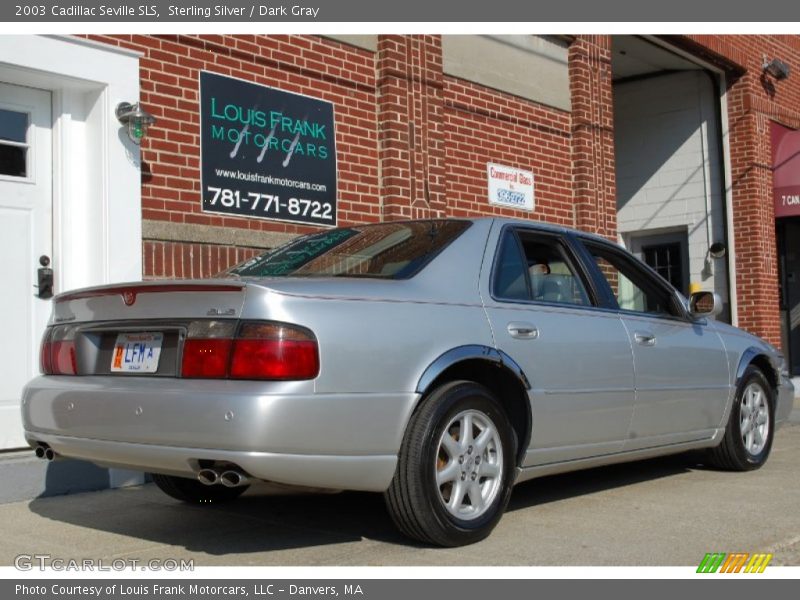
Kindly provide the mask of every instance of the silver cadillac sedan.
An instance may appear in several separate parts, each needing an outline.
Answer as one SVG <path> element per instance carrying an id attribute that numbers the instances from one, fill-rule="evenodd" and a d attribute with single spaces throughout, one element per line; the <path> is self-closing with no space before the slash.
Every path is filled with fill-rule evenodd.
<path id="1" fill-rule="evenodd" d="M 152 472 L 155 483 L 170 496 L 193 504 L 235 500 L 252 482 L 265 481 L 299 486 L 381 492 L 400 531 L 426 543 L 453 547 L 485 538 L 501 518 L 514 484 L 544 475 L 704 448 L 708 464 L 737 472 L 759 468 L 768 459 L 776 427 L 788 417 L 794 397 L 781 354 L 765 341 L 712 319 L 720 309 L 720 297 L 705 291 L 686 299 L 652 270 L 616 245 L 600 237 L 532 222 L 492 219 L 408 221 L 340 228 L 302 237 L 241 264 L 217 279 L 173 282 L 155 281 L 82 289 L 57 296 L 41 349 L 41 375 L 26 386 L 22 407 L 26 437 L 40 458 L 74 457 L 103 465 Z"/>

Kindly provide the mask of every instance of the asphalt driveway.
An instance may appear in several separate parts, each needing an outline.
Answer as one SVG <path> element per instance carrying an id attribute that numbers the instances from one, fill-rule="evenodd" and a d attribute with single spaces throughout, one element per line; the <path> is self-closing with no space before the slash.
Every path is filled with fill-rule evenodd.
<path id="1" fill-rule="evenodd" d="M 749 473 L 730 473 L 707 470 L 685 455 L 544 478 L 519 485 L 515 490 L 507 513 L 490 538 L 468 549 L 433 549 L 411 543 L 394 531 L 380 495 L 361 493 L 313 495 L 277 494 L 271 489 L 251 490 L 234 505 L 197 507 L 183 505 L 165 496 L 154 485 L 46 498 L 0 505 L 0 564 L 11 565 L 18 554 L 47 554 L 62 559 L 167 558 L 193 558 L 195 566 L 245 565 L 697 565 L 706 552 L 773 552 L 773 564 L 800 565 L 800 424 L 794 423 L 779 430 L 770 460 L 762 470 Z"/>

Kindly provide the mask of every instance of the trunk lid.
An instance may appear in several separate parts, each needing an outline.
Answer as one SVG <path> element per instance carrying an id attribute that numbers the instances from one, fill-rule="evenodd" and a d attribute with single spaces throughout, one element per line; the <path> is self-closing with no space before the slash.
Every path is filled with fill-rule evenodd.
<path id="1" fill-rule="evenodd" d="M 244 305 L 246 290 L 246 282 L 226 280 L 203 280 L 172 282 L 155 281 L 118 284 L 80 289 L 55 296 L 51 324 L 115 321 L 133 321 L 159 319 L 238 318 Z"/>
<path id="2" fill-rule="evenodd" d="M 43 341 L 42 360 L 43 372 L 49 372 L 44 365 L 55 366 L 54 374 L 152 376 L 179 377 L 183 344 L 194 322 L 218 328 L 228 322 L 228 329 L 232 330 L 244 307 L 247 285 L 236 280 L 195 280 L 175 282 L 155 281 L 117 284 L 81 289 L 60 294 L 54 298 L 50 327 Z"/>

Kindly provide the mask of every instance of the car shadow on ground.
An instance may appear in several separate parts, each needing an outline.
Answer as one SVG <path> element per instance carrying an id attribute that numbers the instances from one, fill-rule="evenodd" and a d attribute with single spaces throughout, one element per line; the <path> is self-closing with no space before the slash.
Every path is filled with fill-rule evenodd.
<path id="1" fill-rule="evenodd" d="M 273 551 L 338 544 L 368 539 L 412 547 L 417 545 L 400 534 L 393 525 L 380 494 L 348 492 L 329 494 L 276 494 L 272 491 L 252 489 L 236 501 L 230 504 L 195 506 L 183 504 L 165 496 L 153 484 L 138 488 L 36 499 L 29 503 L 30 511 L 45 518 L 81 527 L 166 545 L 183 547 L 190 552 L 202 552 L 214 556 Z M 684 455 L 600 468 L 537 479 L 518 485 L 512 495 L 508 511 L 532 509 L 536 506 L 679 474 L 688 471 L 695 463 Z"/>
<path id="2" fill-rule="evenodd" d="M 165 496 L 153 483 L 141 487 L 79 495 L 85 503 L 77 503 L 79 496 L 37 498 L 29 503 L 30 510 L 39 516 L 89 529 L 185 548 L 191 552 L 202 552 L 211 555 L 225 555 L 275 551 L 355 542 L 365 538 L 404 545 L 407 541 L 395 529 L 385 508 L 381 494 L 347 492 L 328 494 L 273 494 L 269 490 L 251 489 L 234 502 L 215 505 L 189 505 Z"/>
<path id="3" fill-rule="evenodd" d="M 507 511 L 514 511 L 611 489 L 620 488 L 704 468 L 700 463 L 702 456 L 698 453 L 683 454 L 602 467 L 539 478 L 518 484 L 512 494 Z"/>

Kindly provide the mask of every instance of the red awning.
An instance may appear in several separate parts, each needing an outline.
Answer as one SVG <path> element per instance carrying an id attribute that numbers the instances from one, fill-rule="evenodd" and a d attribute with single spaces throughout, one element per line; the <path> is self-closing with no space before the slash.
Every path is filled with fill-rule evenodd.
<path id="1" fill-rule="evenodd" d="M 771 122 L 771 135 L 773 170 L 773 194 L 776 217 L 800 216 L 800 130 L 793 130 L 773 122 Z"/>

